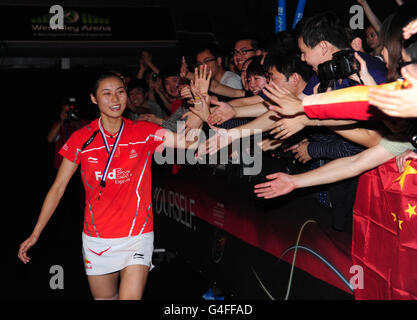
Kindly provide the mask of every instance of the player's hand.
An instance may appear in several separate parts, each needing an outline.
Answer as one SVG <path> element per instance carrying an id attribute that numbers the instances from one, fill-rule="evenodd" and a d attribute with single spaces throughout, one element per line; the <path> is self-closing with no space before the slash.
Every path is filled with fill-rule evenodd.
<path id="1" fill-rule="evenodd" d="M 218 101 L 212 101 L 212 104 L 218 106 L 214 108 L 211 114 L 208 118 L 208 123 L 211 125 L 219 125 L 230 119 L 234 118 L 236 116 L 236 112 L 232 106 L 226 102 Z"/>
<path id="2" fill-rule="evenodd" d="M 27 256 L 27 252 L 31 247 L 35 245 L 38 239 L 38 237 L 34 235 L 32 235 L 27 239 L 20 245 L 18 253 L 18 257 L 22 262 L 26 264 L 27 263 L 30 261 L 30 258 L 31 257 Z"/>

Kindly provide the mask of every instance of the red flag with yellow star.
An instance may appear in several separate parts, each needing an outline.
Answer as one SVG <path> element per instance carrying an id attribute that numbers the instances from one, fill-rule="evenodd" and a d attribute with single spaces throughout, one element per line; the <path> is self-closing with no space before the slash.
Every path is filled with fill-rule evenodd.
<path id="1" fill-rule="evenodd" d="M 380 88 L 388 90 L 399 90 L 410 87 L 412 85 L 406 80 L 398 80 L 398 81 L 372 86 L 366 86 L 360 85 L 346 88 L 307 96 L 303 98 L 303 103 L 304 111 L 309 118 L 328 119 L 354 119 L 358 120 L 381 119 L 389 118 L 382 112 L 369 104 L 369 90 L 372 88 Z"/>
<path id="2" fill-rule="evenodd" d="M 354 289 L 355 299 L 417 299 L 417 164 L 416 160 L 408 161 L 403 173 L 399 173 L 394 159 L 362 175 L 359 181 L 353 215 L 352 252 L 353 264 L 362 267 L 364 276 L 363 289 Z"/>

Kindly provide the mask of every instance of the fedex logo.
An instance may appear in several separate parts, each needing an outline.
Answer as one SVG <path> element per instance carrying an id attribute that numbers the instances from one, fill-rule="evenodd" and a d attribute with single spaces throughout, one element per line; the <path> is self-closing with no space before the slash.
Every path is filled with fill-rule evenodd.
<path id="1" fill-rule="evenodd" d="M 108 172 L 106 179 L 113 180 L 119 180 L 126 179 L 130 178 L 131 175 L 130 170 L 124 171 L 123 172 L 121 168 L 116 168 L 111 171 Z M 101 180 L 102 176 L 102 172 L 100 171 L 95 171 L 95 177 L 97 181 Z"/>

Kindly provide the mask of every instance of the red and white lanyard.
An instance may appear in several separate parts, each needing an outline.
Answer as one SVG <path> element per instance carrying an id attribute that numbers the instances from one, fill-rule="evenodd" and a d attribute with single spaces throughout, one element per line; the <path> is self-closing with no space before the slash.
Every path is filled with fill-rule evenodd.
<path id="1" fill-rule="evenodd" d="M 99 127 L 102 138 L 107 152 L 109 154 L 106 165 L 104 169 L 102 177 L 100 183 L 100 187 L 99 200 L 101 195 L 102 189 L 106 186 L 106 182 L 107 174 L 115 152 L 116 151 L 124 128 L 124 121 L 122 118 L 122 123 L 118 133 L 114 144 L 111 150 L 108 144 L 104 130 L 101 124 L 101 117 L 99 120 Z"/>

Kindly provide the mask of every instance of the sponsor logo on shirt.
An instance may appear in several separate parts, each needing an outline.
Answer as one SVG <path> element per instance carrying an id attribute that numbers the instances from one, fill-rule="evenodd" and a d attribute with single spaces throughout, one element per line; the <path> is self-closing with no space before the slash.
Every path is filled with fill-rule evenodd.
<path id="1" fill-rule="evenodd" d="M 106 180 L 115 180 L 115 184 L 122 184 L 129 181 L 132 174 L 129 170 L 124 171 L 120 168 L 116 168 L 108 172 Z M 95 175 L 96 181 L 100 181 L 102 177 L 102 172 L 100 171 L 95 171 Z"/>
<path id="2" fill-rule="evenodd" d="M 96 163 L 94 164 L 98 163 L 98 159 L 94 157 L 88 157 L 87 161 L 90 163 Z"/>
<path id="3" fill-rule="evenodd" d="M 144 254 L 139 253 L 135 253 L 133 256 L 133 259 L 144 259 Z"/>
<path id="4" fill-rule="evenodd" d="M 138 157 L 138 154 L 136 150 L 134 149 L 133 148 L 130 152 L 129 157 L 129 159 L 133 159 Z"/>

